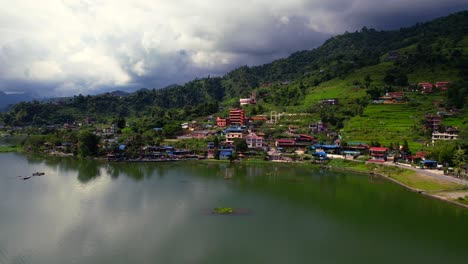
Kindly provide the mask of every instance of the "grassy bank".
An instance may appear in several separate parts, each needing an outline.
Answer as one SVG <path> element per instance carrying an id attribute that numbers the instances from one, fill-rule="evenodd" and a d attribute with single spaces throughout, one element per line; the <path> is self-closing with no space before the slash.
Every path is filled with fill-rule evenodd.
<path id="1" fill-rule="evenodd" d="M 13 152 L 19 152 L 23 149 L 21 147 L 17 146 L 0 146 L 0 153 Z"/>
<path id="2" fill-rule="evenodd" d="M 445 190 L 456 190 L 464 188 L 466 186 L 448 181 L 443 179 L 438 179 L 418 173 L 414 171 L 397 167 L 380 165 L 371 163 L 366 165 L 364 162 L 357 162 L 346 160 L 336 159 L 329 162 L 329 165 L 335 168 L 356 170 L 357 171 L 382 174 L 408 187 L 428 192 L 431 192 Z"/>

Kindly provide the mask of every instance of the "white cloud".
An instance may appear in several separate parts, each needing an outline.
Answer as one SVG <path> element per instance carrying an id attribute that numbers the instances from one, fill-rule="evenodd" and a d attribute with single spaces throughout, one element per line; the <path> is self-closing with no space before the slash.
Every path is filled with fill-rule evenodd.
<path id="1" fill-rule="evenodd" d="M 215 0 L 127 0 L 46 0 L 38 2 L 28 0 L 0 1 L 0 65 L 0 89 L 17 90 L 5 85 L 39 82 L 41 87 L 49 87 L 49 93 L 71 94 L 96 92 L 104 87 L 159 87 L 172 83 L 178 83 L 209 74 L 221 74 L 236 66 L 244 64 L 260 64 L 287 54 L 295 50 L 312 48 L 320 43 L 328 36 L 369 24 L 379 26 L 371 12 L 384 16 L 388 12 L 395 12 L 408 6 L 420 13 L 432 8 L 438 11 L 430 14 L 447 15 L 439 10 L 461 6 L 462 0 L 437 1 L 429 0 L 402 1 L 338 0 L 323 1 L 313 0 L 256 0 L 221 1 Z"/>

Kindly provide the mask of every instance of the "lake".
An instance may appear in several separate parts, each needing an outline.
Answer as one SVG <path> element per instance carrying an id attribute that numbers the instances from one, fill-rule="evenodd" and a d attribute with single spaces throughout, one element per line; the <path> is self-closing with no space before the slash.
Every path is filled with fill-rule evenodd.
<path id="1" fill-rule="evenodd" d="M 113 164 L 89 160 L 32 157 L 14 153 L 0 154 L 0 264 L 21 263 L 231 263 L 468 263 L 468 211 L 406 190 L 399 186 L 374 176 L 341 172 L 323 171 L 305 166 L 285 164 L 262 164 L 256 165 L 192 162 Z M 209 212 L 216 207 L 234 207 L 247 213 L 237 215 L 214 215 Z M 23 180 L 15 176 L 27 176 L 37 171 L 45 172 L 44 176 Z"/>

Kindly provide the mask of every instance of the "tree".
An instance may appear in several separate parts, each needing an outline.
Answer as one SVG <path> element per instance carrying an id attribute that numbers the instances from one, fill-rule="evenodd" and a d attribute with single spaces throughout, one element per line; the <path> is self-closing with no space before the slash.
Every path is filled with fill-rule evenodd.
<path id="1" fill-rule="evenodd" d="M 119 117 L 115 122 L 118 128 L 121 129 L 125 128 L 126 124 L 126 121 L 124 117 Z"/>
<path id="2" fill-rule="evenodd" d="M 89 131 L 84 131 L 79 134 L 78 139 L 78 152 L 81 157 L 96 156 L 98 153 L 98 146 L 99 140 L 98 136 L 97 136 Z"/>
<path id="3" fill-rule="evenodd" d="M 364 79 L 365 87 L 367 90 L 370 86 L 370 82 L 371 84 L 372 80 L 369 74 L 366 74 L 365 78 Z"/>
<path id="4" fill-rule="evenodd" d="M 248 150 L 248 146 L 245 139 L 239 138 L 234 140 L 234 146 L 236 151 L 239 152 L 244 152 Z"/>

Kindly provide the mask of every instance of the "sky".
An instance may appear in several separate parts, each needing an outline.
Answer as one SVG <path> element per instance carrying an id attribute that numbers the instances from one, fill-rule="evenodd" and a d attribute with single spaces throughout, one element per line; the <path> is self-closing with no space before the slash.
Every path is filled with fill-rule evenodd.
<path id="1" fill-rule="evenodd" d="M 159 88 L 172 84 L 181 84 L 196 78 L 222 75 L 241 65 L 259 65 L 287 56 L 295 51 L 315 48 L 332 36 L 364 27 L 386 30 L 399 28 L 468 9 L 468 0 L 261 0 L 45 0 L 0 0 L 0 91 L 33 93 L 40 96 L 66 96 L 78 94 L 94 94 L 106 91 L 119 90 L 131 91 L 142 88 Z"/>

